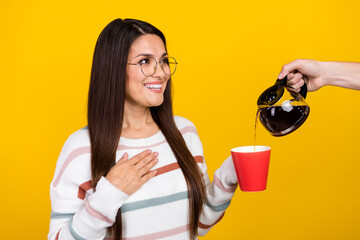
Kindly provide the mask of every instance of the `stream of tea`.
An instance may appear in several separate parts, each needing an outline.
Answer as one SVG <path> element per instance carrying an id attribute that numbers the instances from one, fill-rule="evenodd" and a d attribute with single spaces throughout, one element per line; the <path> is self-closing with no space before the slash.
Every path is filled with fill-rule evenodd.
<path id="1" fill-rule="evenodd" d="M 258 110 L 256 114 L 255 122 L 254 137 L 254 153 L 256 150 L 256 140 L 257 126 L 258 121 L 259 117 L 260 110 Z"/>

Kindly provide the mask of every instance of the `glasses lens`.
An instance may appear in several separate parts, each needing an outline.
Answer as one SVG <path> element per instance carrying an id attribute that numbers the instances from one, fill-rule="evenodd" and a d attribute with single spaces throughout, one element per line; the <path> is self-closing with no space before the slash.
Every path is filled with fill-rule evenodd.
<path id="1" fill-rule="evenodd" d="M 157 63 L 155 59 L 151 57 L 149 57 L 142 60 L 141 69 L 144 75 L 148 76 L 152 76 L 155 72 L 156 71 Z"/>
<path id="2" fill-rule="evenodd" d="M 176 59 L 172 57 L 168 57 L 161 60 L 161 66 L 165 74 L 171 76 L 169 75 L 173 75 L 175 73 L 177 65 Z"/>

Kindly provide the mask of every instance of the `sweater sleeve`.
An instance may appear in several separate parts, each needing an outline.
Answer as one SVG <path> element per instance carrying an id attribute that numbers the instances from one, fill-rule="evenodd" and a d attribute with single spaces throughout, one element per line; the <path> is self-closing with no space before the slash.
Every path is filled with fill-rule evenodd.
<path id="1" fill-rule="evenodd" d="M 237 187 L 237 180 L 235 171 L 231 156 L 229 156 L 223 163 L 220 168 L 215 171 L 214 177 L 211 183 L 206 170 L 205 160 L 202 168 L 206 189 L 207 198 L 203 208 L 201 215 L 198 229 L 198 235 L 203 236 L 217 223 L 221 220 L 224 215 L 225 211 L 228 207 L 232 198 Z"/>
<path id="2" fill-rule="evenodd" d="M 90 158 L 89 145 L 86 146 L 83 134 L 72 134 L 66 142 L 59 156 L 55 172 L 54 179 L 50 186 L 51 207 L 50 226 L 48 235 L 48 239 L 55 240 L 86 240 L 97 240 L 104 239 L 107 232 L 107 228 L 113 225 L 118 210 L 122 205 L 128 196 L 114 186 L 104 177 L 98 181 L 95 193 L 91 190 L 92 186 L 91 181 L 87 181 L 91 175 L 89 172 Z M 82 194 L 84 181 L 88 185 L 86 193 Z"/>
<path id="3" fill-rule="evenodd" d="M 202 163 L 198 163 L 202 172 L 204 181 L 206 188 L 206 198 L 200 218 L 198 229 L 198 235 L 201 236 L 205 235 L 215 224 L 221 220 L 224 215 L 225 211 L 230 204 L 230 202 L 238 185 L 235 169 L 230 155 L 223 163 L 220 168 L 216 170 L 212 182 L 211 182 L 208 174 L 203 152 L 203 147 L 199 136 L 195 126 L 191 121 L 180 117 L 176 118 L 178 126 L 182 129 L 183 136 L 190 151 L 194 157 L 199 159 L 199 155 L 202 159 Z"/>

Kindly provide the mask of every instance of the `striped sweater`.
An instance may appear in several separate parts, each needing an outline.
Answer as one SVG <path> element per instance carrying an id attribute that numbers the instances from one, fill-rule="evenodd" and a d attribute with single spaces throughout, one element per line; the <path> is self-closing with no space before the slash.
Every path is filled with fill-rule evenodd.
<path id="1" fill-rule="evenodd" d="M 122 208 L 123 240 L 146 240 L 159 239 L 178 240 L 189 239 L 189 228 L 188 221 L 189 207 L 186 182 L 178 163 L 161 131 L 150 137 L 139 139 L 129 139 L 121 137 L 117 150 L 116 161 L 127 151 L 129 158 L 146 149 L 150 149 L 159 153 L 159 161 L 154 168 L 157 172 L 156 176 L 146 183 L 136 192 L 129 196 L 114 186 L 103 177 L 99 180 L 95 193 L 92 188 L 90 154 L 90 143 L 88 131 L 86 127 L 72 134 L 65 143 L 58 159 L 53 180 L 50 185 L 51 209 L 50 229 L 47 239 L 58 240 L 80 240 L 87 239 L 91 240 L 112 239 L 107 234 L 107 228 L 113 225 L 118 209 Z M 223 216 L 226 209 L 229 205 L 237 185 L 237 181 L 231 157 L 230 156 L 214 174 L 214 181 L 210 182 L 204 158 L 202 145 L 196 129 L 192 122 L 184 118 L 175 116 L 175 122 L 196 162 L 202 171 L 206 187 L 207 199 L 200 217 L 198 228 L 199 237 L 205 235 Z"/>

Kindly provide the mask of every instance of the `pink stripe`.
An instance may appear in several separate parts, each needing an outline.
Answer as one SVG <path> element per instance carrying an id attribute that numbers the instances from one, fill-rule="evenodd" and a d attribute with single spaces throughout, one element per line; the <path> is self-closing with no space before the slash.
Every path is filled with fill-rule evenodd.
<path id="1" fill-rule="evenodd" d="M 58 184 L 65 170 L 70 163 L 77 157 L 84 154 L 89 153 L 90 153 L 90 147 L 83 147 L 76 149 L 69 154 L 65 161 L 54 182 L 53 183 L 53 187 L 56 187 Z"/>
<path id="2" fill-rule="evenodd" d="M 130 146 L 122 145 L 118 145 L 117 150 L 126 150 L 137 149 L 152 148 L 156 146 L 158 146 L 162 144 L 166 143 L 166 140 L 164 140 L 155 144 L 144 146 Z"/>
<path id="3" fill-rule="evenodd" d="M 200 226 L 198 227 L 204 229 L 208 229 L 210 228 L 219 222 L 224 216 L 225 212 L 213 223 L 214 224 L 208 225 L 204 224 L 200 222 L 199 222 L 198 226 Z"/>
<path id="4" fill-rule="evenodd" d="M 111 224 L 114 224 L 114 221 L 111 221 L 110 219 L 103 215 L 99 212 L 94 209 L 89 205 L 88 201 L 86 201 L 85 207 L 89 214 L 96 218 L 100 220 L 105 221 Z"/>
<path id="5" fill-rule="evenodd" d="M 198 135 L 198 133 L 195 127 L 191 126 L 187 126 L 187 127 L 182 128 L 184 129 L 179 130 L 183 135 L 189 132 L 191 132 L 197 135 Z"/>
<path id="6" fill-rule="evenodd" d="M 163 144 L 167 142 L 165 138 L 164 140 L 155 144 L 144 146 L 133 146 L 119 145 L 117 149 L 118 150 L 126 150 L 137 149 L 152 148 Z M 183 135 L 189 132 L 191 132 L 197 135 L 198 135 L 196 128 L 192 127 L 193 126 L 189 126 L 187 127 L 182 128 L 184 129 L 179 130 L 182 134 Z"/>
<path id="7" fill-rule="evenodd" d="M 234 187 L 227 188 L 223 185 L 219 178 L 214 174 L 214 181 L 215 185 L 224 191 L 232 193 L 236 190 L 237 186 L 237 185 L 232 186 Z"/>
<path id="8" fill-rule="evenodd" d="M 180 227 L 172 229 L 159 232 L 141 236 L 125 238 L 122 240 L 153 240 L 167 237 L 171 236 L 188 231 L 189 227 L 188 225 L 185 225 Z"/>
<path id="9" fill-rule="evenodd" d="M 74 150 L 70 153 L 62 167 L 53 183 L 53 187 L 57 186 L 65 170 L 70 163 L 77 157 L 84 154 L 91 153 L 91 149 L 90 146 L 86 146 L 88 147 L 82 147 Z M 146 146 L 133 146 L 119 145 L 116 150 L 124 150 L 137 149 L 152 148 L 159 145 L 166 143 L 166 140 L 164 140 L 158 143 Z M 179 130 L 183 135 L 189 132 L 191 132 L 197 134 L 196 128 L 192 126 L 188 126 L 183 128 Z"/>

